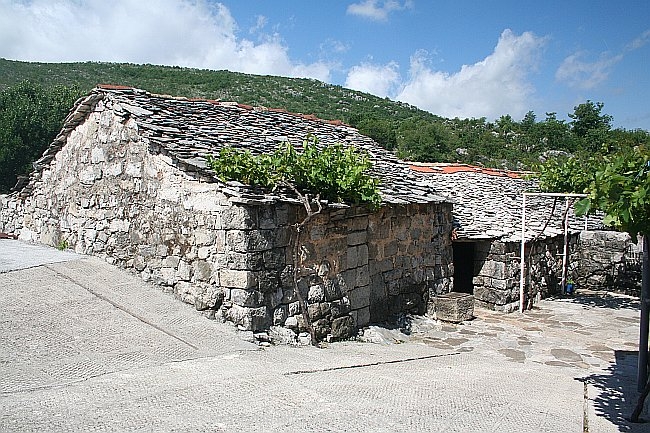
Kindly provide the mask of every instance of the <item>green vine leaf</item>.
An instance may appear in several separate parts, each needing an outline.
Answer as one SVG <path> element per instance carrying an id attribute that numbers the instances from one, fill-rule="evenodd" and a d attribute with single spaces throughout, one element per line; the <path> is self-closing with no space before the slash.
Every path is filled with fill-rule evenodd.
<path id="1" fill-rule="evenodd" d="M 334 202 L 363 203 L 377 209 L 382 202 L 378 187 L 380 182 L 367 173 L 373 165 L 367 153 L 339 143 L 318 148 L 316 137 L 309 137 L 303 143 L 302 152 L 298 152 L 290 143 L 281 144 L 273 153 L 254 156 L 248 151 L 229 147 L 221 149 L 217 156 L 208 156 L 207 164 L 221 181 L 235 180 L 253 186 L 258 186 L 270 189 L 276 188 L 280 183 L 289 182 L 297 188 L 313 194 L 320 194 L 321 198 Z"/>

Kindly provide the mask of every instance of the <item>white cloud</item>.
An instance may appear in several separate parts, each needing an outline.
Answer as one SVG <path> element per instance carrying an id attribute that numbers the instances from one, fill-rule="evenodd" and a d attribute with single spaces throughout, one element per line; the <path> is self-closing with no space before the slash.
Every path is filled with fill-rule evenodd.
<path id="1" fill-rule="evenodd" d="M 387 21 L 389 14 L 393 12 L 412 8 L 413 4 L 412 0 L 406 0 L 403 4 L 395 0 L 363 0 L 358 3 L 350 4 L 347 9 L 347 14 L 355 15 L 375 21 Z"/>
<path id="2" fill-rule="evenodd" d="M 345 87 L 369 93 L 383 97 L 393 94 L 400 82 L 399 66 L 396 62 L 392 62 L 385 65 L 374 65 L 367 63 L 351 68 L 348 74 Z"/>
<path id="3" fill-rule="evenodd" d="M 330 73 L 328 65 L 321 63 L 304 64 L 290 59 L 286 46 L 278 35 L 266 36 L 259 44 L 237 36 L 238 27 L 229 10 L 221 4 L 203 0 L 156 0 L 154 4 L 137 0 L 28 0 L 22 1 L 0 0 L 0 57 L 19 60 L 48 62 L 95 61 L 146 63 L 217 69 L 226 69 L 250 73 L 317 78 L 328 82 Z M 266 24 L 263 17 L 257 21 L 258 28 Z"/>
<path id="4" fill-rule="evenodd" d="M 602 53 L 598 61 L 590 62 L 583 60 L 586 56 L 586 52 L 580 51 L 565 58 L 557 70 L 555 76 L 557 81 L 564 82 L 571 87 L 586 89 L 591 89 L 607 80 L 613 66 L 623 58 L 622 54 L 612 56 L 607 53 Z"/>
<path id="5" fill-rule="evenodd" d="M 644 32 L 638 37 L 634 39 L 631 43 L 626 46 L 625 51 L 632 51 L 640 48 L 647 44 L 650 40 L 650 29 Z"/>
<path id="6" fill-rule="evenodd" d="M 343 42 L 335 39 L 329 38 L 324 42 L 320 44 L 319 48 L 322 53 L 331 53 L 340 54 L 348 52 L 350 49 L 350 45 Z"/>
<path id="7" fill-rule="evenodd" d="M 530 99 L 535 90 L 527 79 L 530 72 L 535 69 L 538 57 L 547 39 L 526 32 L 518 36 L 507 28 L 501 35 L 493 53 L 481 61 L 471 65 L 463 65 L 459 72 L 451 73 L 432 70 L 427 64 L 425 53 L 419 52 L 412 57 L 409 73 L 410 77 L 395 98 L 445 117 L 485 117 L 493 119 L 505 113 L 509 113 L 514 117 L 522 116 L 530 108 Z"/>
<path id="8" fill-rule="evenodd" d="M 256 18 L 256 22 L 255 26 L 254 26 L 249 29 L 249 33 L 251 34 L 255 34 L 262 31 L 267 24 L 268 22 L 268 18 L 262 15 L 258 15 Z"/>
<path id="9" fill-rule="evenodd" d="M 646 30 L 640 35 L 625 46 L 620 53 L 615 55 L 608 52 L 604 52 L 600 54 L 598 59 L 594 61 L 585 60 L 589 54 L 584 51 L 579 51 L 572 54 L 565 58 L 556 71 L 555 77 L 557 81 L 566 83 L 570 87 L 585 89 L 592 89 L 607 80 L 614 66 L 622 60 L 626 54 L 633 51 L 641 48 L 650 42 L 650 30 Z"/>

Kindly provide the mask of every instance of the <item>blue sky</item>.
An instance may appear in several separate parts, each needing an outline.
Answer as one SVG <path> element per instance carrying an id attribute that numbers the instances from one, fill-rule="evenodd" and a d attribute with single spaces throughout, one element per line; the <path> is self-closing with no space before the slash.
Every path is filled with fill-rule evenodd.
<path id="1" fill-rule="evenodd" d="M 88 60 L 173 65 L 298 77 L 309 77 L 406 102 L 446 117 L 486 117 L 491 120 L 508 113 L 518 120 L 530 109 L 543 121 L 546 112 L 555 112 L 564 120 L 576 104 L 591 100 L 605 103 L 604 112 L 613 116 L 615 127 L 650 129 L 650 0 L 488 1 L 453 0 L 221 0 L 0 0 L 0 57 L 17 60 L 55 62 Z"/>

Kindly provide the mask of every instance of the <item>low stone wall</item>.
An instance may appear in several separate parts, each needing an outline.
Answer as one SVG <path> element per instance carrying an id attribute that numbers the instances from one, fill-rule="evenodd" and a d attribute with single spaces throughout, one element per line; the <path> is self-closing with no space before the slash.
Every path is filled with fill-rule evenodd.
<path id="1" fill-rule="evenodd" d="M 208 314 L 232 321 L 243 330 L 258 331 L 280 326 L 274 333 L 289 342 L 306 331 L 293 282 L 295 233 L 293 226 L 305 212 L 300 205 L 266 202 L 226 196 L 217 183 L 200 182 L 175 167 L 175 162 L 151 149 L 148 143 L 138 137 L 136 124 L 103 110 L 100 102 L 87 121 L 73 130 L 66 144 L 23 202 L 13 196 L 0 199 L 0 230 L 18 234 L 24 240 L 71 248 L 79 253 L 99 256 L 116 265 L 127 268 Z M 424 313 L 429 297 L 449 291 L 453 270 L 451 244 L 451 204 L 415 204 L 382 208 L 371 213 L 365 207 L 327 208 L 301 232 L 297 284 L 308 304 L 308 312 L 319 339 L 351 337 L 358 327 L 405 312 Z"/>
<path id="2" fill-rule="evenodd" d="M 638 246 L 632 242 L 631 236 L 627 233 L 612 231 L 583 231 L 580 235 L 578 247 L 572 257 L 573 262 L 580 264 L 571 270 L 571 277 L 578 286 L 596 289 L 614 290 L 638 295 L 641 287 L 641 257 Z"/>

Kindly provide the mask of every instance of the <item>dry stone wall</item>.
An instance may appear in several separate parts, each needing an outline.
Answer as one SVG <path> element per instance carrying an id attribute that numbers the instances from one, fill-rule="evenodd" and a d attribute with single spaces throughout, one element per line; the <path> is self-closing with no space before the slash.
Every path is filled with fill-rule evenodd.
<path id="1" fill-rule="evenodd" d="M 572 255 L 572 262 L 580 264 L 571 268 L 571 276 L 575 282 L 580 287 L 598 288 L 639 294 L 641 282 L 641 253 L 637 244 L 633 243 L 629 233 L 610 231 L 584 231 L 580 233 L 578 247 Z"/>
<path id="2" fill-rule="evenodd" d="M 571 279 L 578 287 L 599 290 L 615 290 L 638 294 L 640 286 L 641 267 L 640 256 L 636 245 L 632 243 L 629 234 L 612 231 L 583 231 L 569 236 L 569 261 L 567 279 Z M 474 295 L 478 305 L 496 310 L 511 311 L 519 308 L 520 254 L 520 244 L 515 242 L 485 241 L 476 243 L 477 251 L 474 266 Z M 526 286 L 526 306 L 529 307 L 537 299 L 560 293 L 561 289 L 563 245 L 563 236 L 557 236 L 536 241 L 532 246 L 527 245 L 526 250 L 525 282 Z"/>
<path id="3" fill-rule="evenodd" d="M 502 311 L 512 311 L 519 308 L 520 296 L 520 243 L 515 242 L 485 241 L 477 243 L 477 251 L 474 270 L 475 276 L 473 280 L 475 298 L 479 306 Z M 552 294 L 559 293 L 562 271 L 563 237 L 559 236 L 536 241 L 532 246 L 527 244 L 526 251 L 525 277 L 526 289 L 526 305 L 531 306 L 535 299 L 544 298 Z M 570 237 L 569 246 L 569 252 L 577 249 L 577 236 Z"/>
<path id="4" fill-rule="evenodd" d="M 309 311 L 319 337 L 330 334 L 335 339 L 351 328 L 364 326 L 371 322 L 392 320 L 401 313 L 425 314 L 429 297 L 449 291 L 453 269 L 450 234 L 451 230 L 451 206 L 447 204 L 411 204 L 402 206 L 383 207 L 377 212 L 369 212 L 362 207 L 328 211 L 314 219 L 301 242 L 302 265 L 299 286 L 309 304 Z M 282 305 L 274 312 L 274 322 L 293 311 L 295 317 L 288 317 L 283 324 L 289 328 L 302 321 L 291 305 Z M 352 320 L 336 316 L 347 310 Z"/>
<path id="5" fill-rule="evenodd" d="M 84 122 L 70 133 L 66 144 L 42 174 L 23 203 L 14 196 L 2 197 L 0 212 L 0 231 L 20 234 L 20 239 L 69 247 L 80 253 L 101 256 L 111 263 L 131 270 L 209 315 L 232 321 L 243 330 L 256 331 L 271 329 L 275 337 L 291 342 L 307 335 L 294 287 L 294 247 L 296 240 L 294 224 L 303 217 L 304 209 L 298 204 L 259 201 L 227 196 L 217 183 L 201 182 L 177 168 L 173 158 L 157 153 L 149 141 L 138 134 L 137 123 L 104 109 L 102 100 Z M 307 304 L 308 313 L 320 339 L 338 339 L 352 336 L 358 327 L 405 312 L 424 313 L 430 296 L 449 291 L 453 269 L 451 249 L 451 204 L 390 205 L 370 213 L 365 207 L 327 208 L 304 229 L 300 239 L 297 284 Z"/>

